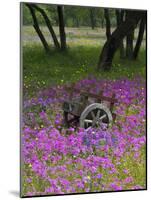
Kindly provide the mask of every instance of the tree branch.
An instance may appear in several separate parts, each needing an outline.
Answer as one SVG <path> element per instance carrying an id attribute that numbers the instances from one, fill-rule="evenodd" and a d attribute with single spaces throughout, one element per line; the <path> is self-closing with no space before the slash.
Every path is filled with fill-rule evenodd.
<path id="1" fill-rule="evenodd" d="M 56 35 L 54 31 L 50 21 L 47 15 L 43 9 L 34 4 L 32 4 L 32 8 L 33 7 L 39 12 L 40 12 L 44 19 L 50 33 L 52 37 L 55 47 L 58 49 L 60 48 L 60 44 L 59 43 Z"/>
<path id="2" fill-rule="evenodd" d="M 46 52 L 49 52 L 50 48 L 49 50 L 49 46 L 44 36 L 39 27 L 38 21 L 36 15 L 35 16 L 35 11 L 32 6 L 31 4 L 27 3 L 26 4 L 26 5 L 29 9 L 33 19 L 34 24 L 33 25 L 33 26 L 39 37 L 43 45 Z"/>

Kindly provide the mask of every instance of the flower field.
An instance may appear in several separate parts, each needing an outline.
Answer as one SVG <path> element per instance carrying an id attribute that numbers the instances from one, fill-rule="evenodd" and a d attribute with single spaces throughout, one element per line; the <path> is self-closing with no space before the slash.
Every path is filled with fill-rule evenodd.
<path id="1" fill-rule="evenodd" d="M 63 118 L 62 103 L 69 98 L 65 85 L 55 86 L 39 91 L 35 97 L 23 101 L 22 136 L 22 196 L 43 195 L 92 192 L 112 191 L 127 190 L 142 189 L 146 188 L 146 92 L 146 84 L 143 78 L 137 77 L 132 80 L 127 79 L 109 80 L 100 80 L 93 78 L 84 79 L 77 82 L 75 87 L 81 90 L 86 89 L 90 92 L 97 94 L 103 89 L 104 95 L 109 96 L 114 92 L 118 101 L 114 107 L 114 113 L 116 113 L 116 120 L 109 129 L 103 130 L 98 128 L 86 130 L 79 127 L 74 127 L 66 128 L 63 122 Z"/>

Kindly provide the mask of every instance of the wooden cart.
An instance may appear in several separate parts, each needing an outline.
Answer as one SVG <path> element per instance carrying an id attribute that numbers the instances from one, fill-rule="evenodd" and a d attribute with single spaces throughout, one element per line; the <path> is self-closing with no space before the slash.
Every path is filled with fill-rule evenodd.
<path id="1" fill-rule="evenodd" d="M 112 97 L 109 97 L 103 96 L 103 91 L 99 91 L 101 92 L 99 94 L 95 94 L 85 91 L 80 92 L 80 90 L 76 89 L 73 85 L 69 88 L 67 88 L 69 92 L 69 100 L 68 100 L 63 103 L 64 119 L 64 123 L 65 123 L 67 127 L 76 126 L 80 125 L 79 126 L 86 129 L 92 127 L 102 127 L 102 124 L 105 124 L 107 128 L 115 119 L 116 115 L 116 114 L 112 113 L 113 109 L 114 103 L 116 103 L 118 99 L 115 99 L 115 95 L 113 92 Z M 79 96 L 74 98 L 73 96 L 76 92 L 80 95 Z"/>

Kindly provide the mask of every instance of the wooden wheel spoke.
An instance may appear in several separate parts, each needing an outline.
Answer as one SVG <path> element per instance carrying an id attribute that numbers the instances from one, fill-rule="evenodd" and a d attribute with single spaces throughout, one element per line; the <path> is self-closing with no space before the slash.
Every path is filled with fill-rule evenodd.
<path id="1" fill-rule="evenodd" d="M 97 122 L 96 118 L 95 118 L 92 123 L 93 128 L 95 126 Z"/>
<path id="2" fill-rule="evenodd" d="M 91 111 L 91 115 L 93 119 L 95 119 L 95 115 L 93 111 Z"/>
<path id="3" fill-rule="evenodd" d="M 99 103 L 93 103 L 89 105 L 88 105 L 81 114 L 80 118 L 79 122 L 80 120 L 80 126 L 87 129 L 89 127 L 95 128 L 96 127 L 101 127 L 101 124 L 109 124 L 111 123 L 113 119 L 112 118 L 112 114 L 106 105 Z"/>
<path id="4" fill-rule="evenodd" d="M 94 121 L 87 119 L 85 119 L 84 122 L 88 123 L 92 123 Z"/>
<path id="5" fill-rule="evenodd" d="M 106 114 L 105 114 L 99 118 L 98 121 L 101 122 L 102 122 L 103 119 L 106 118 Z"/>
<path id="6" fill-rule="evenodd" d="M 97 112 L 96 118 L 99 119 L 99 118 L 101 111 L 99 109 Z"/>

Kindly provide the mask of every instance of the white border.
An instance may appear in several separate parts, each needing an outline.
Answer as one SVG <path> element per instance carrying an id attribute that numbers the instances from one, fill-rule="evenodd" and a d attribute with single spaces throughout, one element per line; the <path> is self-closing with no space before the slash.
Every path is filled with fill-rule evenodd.
<path id="1" fill-rule="evenodd" d="M 19 192 L 19 65 L 19 19 L 19 0 L 2 0 L 0 6 L 0 63 L 0 67 L 1 71 L 0 76 L 0 133 L 0 199 L 17 199 L 17 192 Z M 149 122 L 149 119 L 151 119 L 151 91 L 151 84 L 150 80 L 151 74 L 151 60 L 149 55 L 151 55 L 150 46 L 151 42 L 150 35 L 151 25 L 150 20 L 151 8 L 149 3 L 150 1 L 145 0 L 141 1 L 123 0 L 64 0 L 37 0 L 30 0 L 33 2 L 52 3 L 56 4 L 85 5 L 90 6 L 113 7 L 131 8 L 140 9 L 148 9 L 148 76 L 148 191 L 127 192 L 117 193 L 106 193 L 83 195 L 64 196 L 48 197 L 43 197 L 43 199 L 49 198 L 54 199 L 75 199 L 79 198 L 84 200 L 97 199 L 107 200 L 109 199 L 113 200 L 119 198 L 124 200 L 129 199 L 135 199 L 139 200 L 146 199 L 150 199 L 149 196 L 151 196 L 151 130 L 151 126 Z"/>

